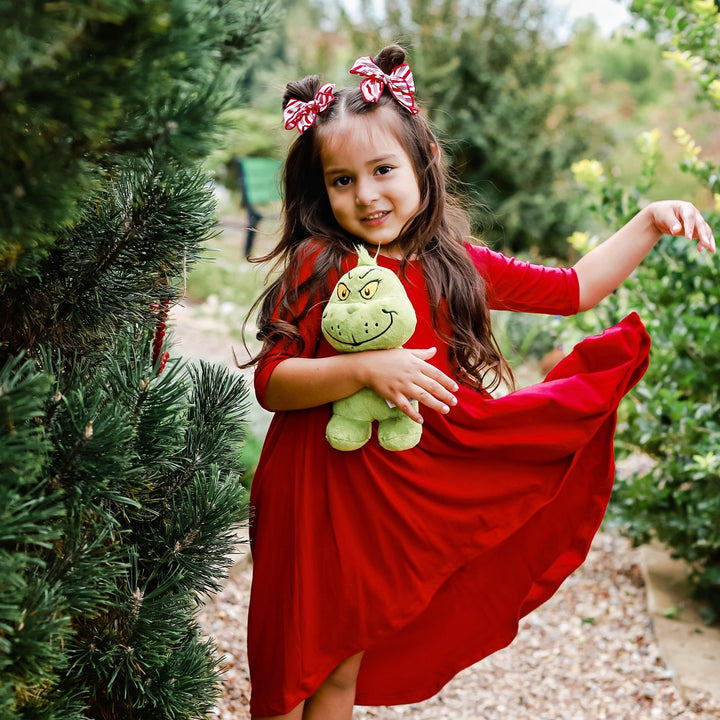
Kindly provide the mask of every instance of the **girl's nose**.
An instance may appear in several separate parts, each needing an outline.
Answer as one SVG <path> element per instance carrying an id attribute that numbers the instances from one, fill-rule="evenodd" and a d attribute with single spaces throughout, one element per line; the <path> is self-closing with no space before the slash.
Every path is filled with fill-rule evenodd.
<path id="1" fill-rule="evenodd" d="M 356 204 L 363 206 L 370 205 L 373 201 L 377 199 L 377 191 L 375 185 L 372 180 L 368 178 L 369 179 L 358 180 L 356 184 Z"/>

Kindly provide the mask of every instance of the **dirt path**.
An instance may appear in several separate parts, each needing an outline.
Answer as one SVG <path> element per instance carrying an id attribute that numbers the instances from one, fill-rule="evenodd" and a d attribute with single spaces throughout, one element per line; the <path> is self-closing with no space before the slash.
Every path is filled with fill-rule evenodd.
<path id="1" fill-rule="evenodd" d="M 612 534 L 598 534 L 585 564 L 561 588 L 550 601 L 522 621 L 518 636 L 512 645 L 457 675 L 435 698 L 413 705 L 390 707 L 357 707 L 354 718 L 425 720 L 587 720 L 719 720 L 720 708 L 708 695 L 681 689 L 661 655 L 647 611 L 645 592 L 639 567 L 639 552 Z M 225 688 L 215 715 L 224 720 L 247 720 L 250 689 L 246 651 L 246 621 L 252 565 L 247 560 L 235 566 L 225 590 L 204 608 L 200 620 L 205 631 L 216 639 L 220 652 L 224 654 Z"/>

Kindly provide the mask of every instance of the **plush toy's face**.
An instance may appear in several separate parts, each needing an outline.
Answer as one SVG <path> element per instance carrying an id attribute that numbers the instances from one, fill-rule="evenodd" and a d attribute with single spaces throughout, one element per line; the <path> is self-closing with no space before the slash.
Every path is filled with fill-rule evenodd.
<path id="1" fill-rule="evenodd" d="M 329 343 L 340 352 L 354 352 L 366 350 L 389 349 L 400 346 L 412 336 L 416 323 L 415 312 L 398 277 L 391 270 L 376 266 L 363 250 L 360 254 L 359 265 L 347 273 L 339 280 L 325 309 L 322 320 L 322 331 Z M 370 264 L 361 264 L 369 260 Z"/>

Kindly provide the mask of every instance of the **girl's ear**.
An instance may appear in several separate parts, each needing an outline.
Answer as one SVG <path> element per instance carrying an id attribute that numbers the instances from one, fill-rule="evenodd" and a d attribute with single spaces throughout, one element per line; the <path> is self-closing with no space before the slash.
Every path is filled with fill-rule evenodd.
<path id="1" fill-rule="evenodd" d="M 439 148 L 437 144 L 435 143 L 431 143 L 431 151 L 433 155 L 434 156 L 438 156 L 439 152 Z"/>

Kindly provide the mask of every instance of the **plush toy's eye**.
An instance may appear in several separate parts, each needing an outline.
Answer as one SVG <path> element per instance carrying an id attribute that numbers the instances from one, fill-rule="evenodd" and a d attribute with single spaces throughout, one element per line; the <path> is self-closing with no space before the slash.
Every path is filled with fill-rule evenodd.
<path id="1" fill-rule="evenodd" d="M 360 291 L 361 297 L 367 300 L 372 298 L 376 292 L 379 286 L 379 280 L 374 280 L 367 283 Z"/>
<path id="2" fill-rule="evenodd" d="M 350 292 L 349 288 L 343 283 L 339 283 L 337 287 L 337 292 L 338 298 L 342 301 L 346 300 L 349 296 Z"/>

